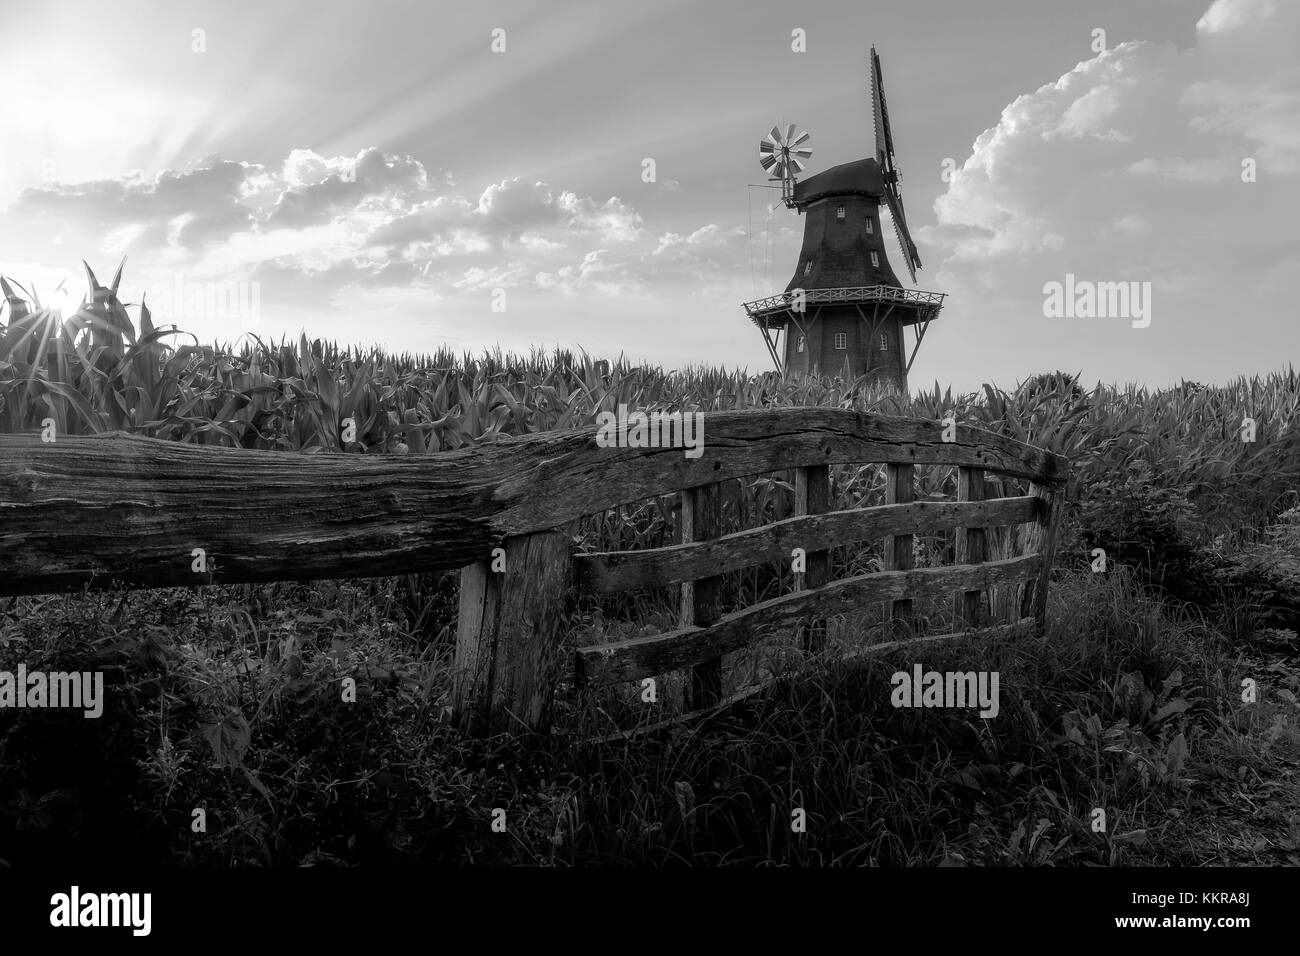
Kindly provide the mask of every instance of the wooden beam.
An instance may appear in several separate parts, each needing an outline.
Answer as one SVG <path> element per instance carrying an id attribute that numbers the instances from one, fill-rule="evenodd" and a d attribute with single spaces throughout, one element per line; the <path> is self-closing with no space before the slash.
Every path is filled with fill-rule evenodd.
<path id="1" fill-rule="evenodd" d="M 627 741 L 688 723 L 705 720 L 767 690 L 784 678 L 776 678 L 743 688 L 729 695 L 712 708 L 686 713 L 649 724 L 581 740 L 581 746 L 601 745 L 617 741 Z M 929 635 L 863 646 L 837 658 L 842 662 L 851 662 L 870 657 L 882 656 L 895 651 L 963 638 L 988 639 L 1013 636 L 1031 632 L 1035 621 L 1031 618 L 1026 618 L 1014 623 L 987 628 L 974 632 L 957 632 Z"/>
<path id="2" fill-rule="evenodd" d="M 987 559 L 984 527 L 971 525 L 957 530 L 955 559 L 958 564 L 977 565 Z M 956 596 L 954 608 L 956 629 L 979 626 L 981 620 L 983 592 L 978 589 L 969 589 Z M 958 474 L 958 500 L 965 502 L 983 501 L 985 497 L 984 474 L 980 468 L 960 467 Z"/>
<path id="3" fill-rule="evenodd" d="M 576 745 L 582 747 L 598 746 L 617 741 L 630 741 L 689 723 L 703 722 L 768 689 L 774 681 L 766 681 L 759 684 L 747 686 L 728 695 L 712 706 L 680 714 L 647 724 L 641 724 L 626 730 L 617 730 L 613 732 L 575 741 Z"/>
<path id="4" fill-rule="evenodd" d="M 687 627 L 661 634 L 588 647 L 575 650 L 575 671 L 585 683 L 603 683 L 633 680 L 677 670 L 750 645 L 773 628 L 788 628 L 804 617 L 823 617 L 854 612 L 866 604 L 906 598 L 932 598 L 948 592 L 1016 583 L 1038 575 L 1042 559 L 1034 554 L 984 564 L 874 573 L 840 580 L 814 590 L 801 591 L 775 598 L 726 615 L 708 627 Z"/>
<path id="5" fill-rule="evenodd" d="M 764 325 L 761 329 L 762 334 L 770 355 L 778 372 L 783 374 L 783 364 L 769 335 L 769 329 Z"/>
<path id="6" fill-rule="evenodd" d="M 789 324 L 793 324 L 807 339 L 807 331 L 800 321 L 796 317 L 797 313 L 791 309 L 786 309 L 789 319 Z M 817 311 L 818 315 L 822 307 L 818 306 Z"/>
<path id="7" fill-rule="evenodd" d="M 874 336 L 879 322 L 879 316 L 880 300 L 873 301 L 873 311 L 871 323 L 871 331 L 869 335 Z M 871 340 L 868 341 L 867 355 L 870 356 Z M 869 362 L 867 366 L 864 370 L 864 373 L 869 373 L 871 369 Z"/>
<path id="8" fill-rule="evenodd" d="M 997 526 L 1034 522 L 1043 504 L 1037 497 L 1025 495 L 978 502 L 932 501 L 908 502 L 788 518 L 707 541 L 649 549 L 578 554 L 573 557 L 580 585 L 597 593 L 617 593 L 635 589 L 660 587 L 768 563 L 788 564 L 792 548 L 802 547 L 810 554 L 858 542 L 892 536 L 895 541 L 911 537 L 911 532 L 927 534 L 949 531 L 968 525 Z M 910 548 L 904 548 L 900 562 L 910 559 Z M 906 570 L 912 566 L 901 564 L 888 570 Z M 904 484 L 900 473 L 898 487 L 901 496 Z M 911 465 L 887 466 L 911 470 Z"/>
<path id="9" fill-rule="evenodd" d="M 907 363 L 905 374 L 909 373 L 925 333 L 929 326 L 931 320 L 926 320 L 919 328 L 917 332 L 917 339 Z"/>
<path id="10" fill-rule="evenodd" d="M 1030 494 L 1041 499 L 1044 506 L 1026 545 L 1042 558 L 1043 564 L 1034 580 L 1026 584 L 1021 613 L 1033 617 L 1039 634 L 1043 633 L 1046 625 L 1047 597 L 1050 577 L 1064 501 L 1064 488 L 1054 489 L 1031 483 Z"/>
<path id="11" fill-rule="evenodd" d="M 816 356 L 819 358 L 817 362 L 809 361 L 808 366 L 809 373 L 819 373 L 823 370 L 820 367 L 821 346 L 824 339 L 824 329 L 823 334 L 818 336 Z M 823 307 L 818 305 L 815 310 L 812 317 L 811 324 L 814 325 L 819 319 Z M 809 341 L 807 342 L 810 357 L 814 354 L 813 350 L 813 343 Z M 803 331 L 802 325 L 800 330 Z M 803 333 L 808 337 L 806 332 Z"/>
<path id="12" fill-rule="evenodd" d="M 874 346 L 875 337 L 879 334 L 879 331 L 887 321 L 895 306 L 894 302 L 890 302 L 883 317 L 879 315 L 880 301 L 873 303 L 873 316 L 869 323 L 860 305 L 855 305 L 862 321 L 869 324 L 868 340 L 866 353 L 869 357 Z M 869 372 L 873 369 L 869 365 L 863 372 Z"/>
<path id="13" fill-rule="evenodd" d="M 972 631 L 968 630 L 919 636 L 867 645 L 846 654 L 840 659 L 844 661 L 852 661 L 867 657 L 878 656 L 912 647 L 962 638 L 977 637 L 982 639 L 1018 636 L 1032 632 L 1035 623 L 1033 618 L 1027 617 L 1011 623 L 991 626 Z"/>
<path id="14" fill-rule="evenodd" d="M 809 516 L 827 513 L 830 505 L 830 489 L 829 466 L 817 465 L 795 469 L 795 512 L 797 516 Z M 805 549 L 806 570 L 797 584 L 800 590 L 818 588 L 830 579 L 830 555 L 827 550 L 819 548 L 808 548 L 806 544 L 797 544 Z M 800 622 L 799 628 L 799 643 L 803 650 L 816 654 L 824 648 L 828 625 L 824 618 L 814 618 Z"/>
<path id="15" fill-rule="evenodd" d="M 716 538 L 721 527 L 722 501 L 722 484 L 714 484 L 681 492 L 680 542 L 685 545 Z M 708 627 L 721 616 L 721 578 L 717 575 L 681 584 L 681 627 Z M 722 675 L 721 653 L 699 660 L 692 669 L 687 707 L 694 709 L 711 707 L 721 699 Z"/>
<path id="16" fill-rule="evenodd" d="M 886 506 L 907 508 L 915 499 L 914 466 L 909 464 L 886 464 L 886 481 L 885 496 Z M 891 571 L 908 571 L 914 567 L 914 533 L 893 534 L 885 541 L 884 568 Z M 907 633 L 915 627 L 915 610 L 911 599 L 900 599 L 892 602 L 886 609 L 891 628 L 896 632 Z M 955 523 L 973 521 L 971 504 L 958 502 L 950 513 Z M 913 529 L 932 534 L 933 523 L 915 522 Z M 1027 501 L 1019 505 L 1021 509 L 1032 509 Z M 1011 513 L 1024 513 L 1018 510 Z"/>
<path id="17" fill-rule="evenodd" d="M 564 660 L 560 647 L 560 620 L 568 577 L 571 540 L 565 531 L 550 531 L 506 539 L 496 560 L 490 554 L 462 570 L 457 640 L 453 673 L 453 710 L 463 730 L 480 734 L 522 730 L 544 732 L 549 728 L 553 692 Z"/>
<path id="18" fill-rule="evenodd" d="M 425 455 L 308 454 L 195 445 L 114 433 L 42 443 L 37 436 L 0 435 L 0 596 L 119 586 L 155 587 L 392 575 L 463 567 L 479 560 L 505 537 L 552 529 L 582 516 L 666 492 L 805 465 L 868 462 L 968 465 L 1052 485 L 1065 477 L 1065 459 L 1006 437 L 958 425 L 955 443 L 941 441 L 942 423 L 827 408 L 803 407 L 704 414 L 703 455 L 689 459 L 681 448 L 602 447 L 594 427 L 533 435 L 462 450 Z M 193 549 L 204 549 L 210 579 L 195 573 Z"/>
<path id="19" fill-rule="evenodd" d="M 891 301 L 880 321 L 880 326 L 884 327 L 897 304 Z M 906 390 L 905 370 L 902 376 L 902 381 L 897 383 Z M 897 371 L 901 363 L 901 357 L 900 360 L 893 362 L 892 370 Z M 872 334 L 874 336 L 879 333 L 877 328 Z"/>

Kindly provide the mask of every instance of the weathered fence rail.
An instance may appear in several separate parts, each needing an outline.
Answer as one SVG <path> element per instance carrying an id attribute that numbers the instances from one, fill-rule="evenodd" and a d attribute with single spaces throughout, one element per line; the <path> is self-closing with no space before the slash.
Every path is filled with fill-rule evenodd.
<path id="1" fill-rule="evenodd" d="M 979 626 L 988 589 L 1026 584 L 1021 617 L 1000 627 L 1041 624 L 1066 461 L 1041 449 L 963 425 L 947 431 L 936 422 L 816 408 L 707 413 L 702 456 L 689 458 L 682 448 L 601 447 L 595 428 L 530 436 L 466 450 L 408 457 L 286 453 L 183 444 L 119 434 L 41 442 L 39 437 L 0 435 L 0 596 L 112 587 L 157 587 L 374 576 L 462 568 L 455 697 L 466 722 L 489 728 L 545 726 L 562 659 L 558 630 L 564 590 L 571 579 L 602 592 L 676 584 L 683 590 L 680 628 L 664 634 L 578 650 L 571 660 L 578 680 L 590 684 L 692 669 L 691 702 L 707 706 L 720 693 L 720 657 L 773 628 L 796 628 L 808 648 L 820 645 L 827 617 L 883 601 L 899 624 L 910 624 L 913 601 L 958 591 L 963 630 Z M 637 552 L 573 554 L 568 526 L 585 515 L 675 491 L 683 497 L 676 545 Z M 721 536 L 719 491 L 728 480 L 794 469 L 795 516 L 763 527 Z M 807 567 L 793 592 L 725 615 L 717 600 L 720 574 L 784 558 L 797 546 L 808 553 Z M 885 506 L 829 512 L 829 465 L 881 462 L 888 472 Z M 829 549 L 882 537 L 887 542 L 885 571 L 829 582 Z M 915 502 L 911 479 L 916 465 L 950 465 L 959 468 L 959 501 Z M 913 534 L 956 530 L 958 565 L 912 569 Z M 1006 560 L 986 561 L 983 528 L 1033 523 L 1032 551 Z M 1030 482 L 1028 495 L 985 500 L 985 471 Z M 492 569 L 495 548 L 504 549 L 504 573 Z M 196 572 L 195 549 L 203 550 L 202 572 Z"/>

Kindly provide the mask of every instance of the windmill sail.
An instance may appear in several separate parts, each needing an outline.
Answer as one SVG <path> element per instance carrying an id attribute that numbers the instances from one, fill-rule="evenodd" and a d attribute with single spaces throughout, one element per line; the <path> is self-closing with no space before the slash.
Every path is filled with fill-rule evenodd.
<path id="1" fill-rule="evenodd" d="M 883 88 L 883 77 L 880 59 L 873 46 L 871 50 L 871 88 L 876 157 L 885 185 L 886 199 L 890 210 L 903 259 L 914 284 L 916 280 L 916 269 L 922 267 L 918 252 L 907 227 L 899 185 L 899 174 L 895 162 L 893 141 L 887 105 Z"/>

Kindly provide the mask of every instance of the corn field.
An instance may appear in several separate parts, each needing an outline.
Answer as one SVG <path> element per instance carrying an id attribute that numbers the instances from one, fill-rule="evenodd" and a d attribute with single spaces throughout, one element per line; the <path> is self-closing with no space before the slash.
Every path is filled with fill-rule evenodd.
<path id="1" fill-rule="evenodd" d="M 1142 468 L 1158 483 L 1189 489 L 1190 499 L 1224 531 L 1263 524 L 1288 504 L 1300 484 L 1300 437 L 1292 425 L 1300 408 L 1300 385 L 1293 368 L 1212 388 L 1190 383 L 1158 392 L 1140 386 L 1083 388 L 1067 373 L 1040 374 L 1008 392 L 987 383 L 979 393 L 956 395 L 938 385 L 905 397 L 859 382 L 804 377 L 799 380 L 699 366 L 670 371 L 556 352 L 410 355 L 359 350 L 316 339 L 268 343 L 250 334 L 237 345 L 203 345 L 175 327 L 156 326 L 147 304 L 128 305 L 117 298 L 123 266 L 104 287 L 86 264 L 87 291 L 76 313 L 66 317 L 14 280 L 0 276 L 0 431 L 37 433 L 51 421 L 59 436 L 121 431 L 174 441 L 314 453 L 427 454 L 534 433 L 593 425 L 597 414 L 623 405 L 644 411 L 696 411 L 814 405 L 956 421 L 1039 445 L 1073 460 L 1070 499 L 1086 498 L 1090 484 L 1106 476 Z M 665 500 L 596 519 L 590 530 L 608 548 L 661 542 L 669 517 Z M 779 473 L 754 479 L 730 503 L 736 522 L 782 518 L 789 507 L 790 483 Z M 833 470 L 833 502 L 840 508 L 880 503 L 883 483 L 880 466 L 846 466 Z M 918 496 L 951 495 L 955 479 L 950 468 L 918 469 Z M 1247 418 L 1255 423 L 1255 440 L 1242 440 Z"/>

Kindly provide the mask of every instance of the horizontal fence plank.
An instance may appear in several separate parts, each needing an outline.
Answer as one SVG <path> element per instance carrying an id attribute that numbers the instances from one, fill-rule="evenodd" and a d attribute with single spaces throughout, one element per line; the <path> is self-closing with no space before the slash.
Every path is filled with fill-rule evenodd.
<path id="1" fill-rule="evenodd" d="M 606 734 L 580 740 L 581 745 L 588 746 L 635 739 L 641 736 L 676 727 L 695 721 L 704 721 L 740 703 L 753 698 L 776 685 L 780 679 L 773 679 L 741 688 L 726 697 L 713 707 L 696 710 Z M 954 632 L 903 639 L 869 645 L 838 657 L 838 662 L 853 662 L 869 657 L 882 656 L 893 651 L 959 639 L 975 637 L 980 639 L 1017 636 L 1034 631 L 1036 624 L 1035 618 L 1027 617 L 1013 623 L 990 626 L 974 631 Z"/>
<path id="2" fill-rule="evenodd" d="M 801 547 L 811 553 L 871 539 L 911 533 L 935 533 L 969 525 L 998 526 L 1036 521 L 1042 504 L 1036 496 L 1027 495 L 976 502 L 928 501 L 847 510 L 816 515 L 795 517 L 705 542 L 634 551 L 579 553 L 573 558 L 582 585 L 599 593 L 615 593 L 630 589 L 654 587 L 694 580 L 763 563 L 790 561 L 792 548 Z"/>
<path id="3" fill-rule="evenodd" d="M 1034 554 L 981 564 L 871 573 L 837 581 L 819 588 L 780 596 L 724 616 L 711 626 L 679 628 L 665 633 L 588 647 L 575 650 L 575 674 L 579 680 L 591 684 L 635 680 L 676 670 L 744 647 L 759 639 L 765 630 L 793 625 L 803 617 L 821 617 L 852 612 L 874 602 L 911 598 L 935 598 L 951 591 L 1004 586 L 1028 580 L 1038 573 L 1042 557 Z"/>
<path id="4" fill-rule="evenodd" d="M 1055 487 L 1066 478 L 1065 459 L 1013 439 L 958 425 L 955 442 L 943 442 L 943 424 L 823 407 L 705 413 L 702 454 L 691 459 L 682 448 L 601 447 L 596 427 L 533 435 L 455 451 L 407 456 L 293 453 L 194 445 L 116 433 L 44 443 L 35 435 L 0 435 L 0 596 L 121 585 L 151 587 L 375 576 L 459 568 L 481 559 L 506 536 L 538 532 L 616 505 L 678 490 L 804 465 L 862 462 L 941 463 L 979 467 Z M 196 547 L 211 559 L 208 574 L 191 571 Z"/>
<path id="5" fill-rule="evenodd" d="M 959 424 L 954 429 L 954 441 L 944 442 L 942 422 L 866 414 L 844 409 L 799 408 L 706 413 L 702 457 L 688 459 L 681 449 L 596 448 L 593 435 L 550 433 L 492 446 L 492 450 L 521 449 L 531 442 L 532 465 L 516 467 L 497 493 L 511 503 L 501 520 L 513 534 L 546 528 L 568 518 L 673 491 L 800 466 L 863 463 L 943 464 L 976 467 L 1054 485 L 1068 477 L 1065 458 L 1003 436 Z"/>
<path id="6" fill-rule="evenodd" d="M 839 658 L 844 661 L 855 661 L 863 658 L 886 654 L 896 650 L 903 650 L 916 645 L 925 645 L 974 636 L 981 638 L 1004 637 L 1018 636 L 1032 632 L 1036 626 L 1036 620 L 1031 617 L 1025 617 L 1008 624 L 992 625 L 973 630 L 969 629 L 945 633 L 920 636 L 863 646 Z"/>
<path id="7" fill-rule="evenodd" d="M 730 708 L 754 697 L 768 689 L 768 683 L 747 686 L 728 695 L 710 706 L 692 710 L 669 717 L 646 723 L 627 729 L 620 729 L 613 732 L 578 740 L 577 745 L 585 747 L 596 746 L 617 741 L 629 741 L 667 729 L 679 727 L 690 722 L 704 722 L 719 715 Z"/>

